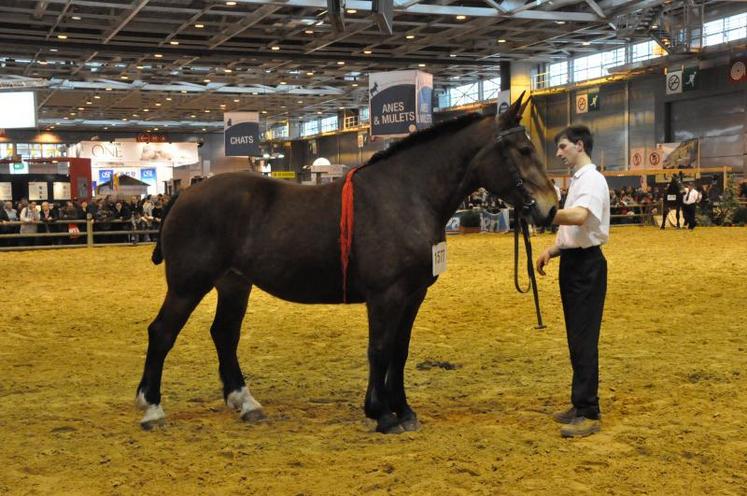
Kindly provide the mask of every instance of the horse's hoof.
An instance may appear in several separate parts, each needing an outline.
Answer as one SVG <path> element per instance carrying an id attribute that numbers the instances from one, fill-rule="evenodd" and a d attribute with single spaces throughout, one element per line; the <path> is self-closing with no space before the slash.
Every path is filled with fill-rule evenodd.
<path id="1" fill-rule="evenodd" d="M 404 432 L 415 432 L 419 431 L 422 427 L 422 425 L 416 417 L 412 417 L 404 420 L 399 424 L 402 428 Z"/>
<path id="2" fill-rule="evenodd" d="M 160 418 L 152 420 L 145 421 L 141 421 L 140 424 L 143 430 L 150 431 L 157 427 L 161 427 L 165 425 L 165 418 Z"/>
<path id="3" fill-rule="evenodd" d="M 141 427 L 145 430 L 151 430 L 155 427 L 164 425 L 165 421 L 165 414 L 163 410 L 160 405 L 149 405 L 146 410 L 146 412 L 140 422 Z"/>
<path id="4" fill-rule="evenodd" d="M 386 414 L 378 419 L 376 431 L 380 433 L 389 434 L 399 434 L 404 432 L 404 430 L 400 424 L 397 418 L 394 414 Z"/>
<path id="5" fill-rule="evenodd" d="M 264 415 L 263 409 L 259 408 L 259 409 L 250 410 L 245 412 L 240 416 L 242 420 L 249 423 L 253 423 L 261 421 L 267 418 L 265 414 Z"/>

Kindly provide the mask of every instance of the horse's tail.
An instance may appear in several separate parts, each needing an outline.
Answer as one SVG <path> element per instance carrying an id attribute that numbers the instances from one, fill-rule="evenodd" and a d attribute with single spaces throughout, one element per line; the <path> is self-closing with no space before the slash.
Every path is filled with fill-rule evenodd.
<path id="1" fill-rule="evenodd" d="M 169 212 L 175 203 L 179 196 L 180 192 L 178 190 L 177 192 L 165 206 L 164 206 L 160 223 L 159 228 L 158 236 L 156 242 L 151 258 L 152 262 L 156 265 L 158 265 L 163 262 L 163 256 L 161 248 L 161 232 L 166 219 Z"/>

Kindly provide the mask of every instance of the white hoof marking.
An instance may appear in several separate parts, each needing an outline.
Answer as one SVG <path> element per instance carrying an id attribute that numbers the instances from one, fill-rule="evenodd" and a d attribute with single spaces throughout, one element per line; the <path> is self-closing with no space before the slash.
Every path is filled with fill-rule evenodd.
<path id="1" fill-rule="evenodd" d="M 262 405 L 254 398 L 246 387 L 242 387 L 240 390 L 231 392 L 226 399 L 226 403 L 229 407 L 240 411 L 241 418 L 247 420 L 258 420 L 265 417 L 262 409 Z"/>

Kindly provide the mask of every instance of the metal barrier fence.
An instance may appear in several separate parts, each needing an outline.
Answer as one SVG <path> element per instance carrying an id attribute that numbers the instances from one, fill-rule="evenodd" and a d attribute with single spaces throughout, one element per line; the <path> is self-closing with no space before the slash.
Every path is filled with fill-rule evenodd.
<path id="1" fill-rule="evenodd" d="M 93 219 L 86 220 L 57 220 L 51 223 L 37 222 L 33 225 L 46 225 L 53 229 L 65 229 L 53 232 L 13 233 L 0 233 L 0 251 L 68 248 L 73 248 L 130 244 L 154 243 L 159 233 L 159 229 L 136 229 L 137 225 L 131 220 L 117 220 L 97 221 Z M 0 227 L 3 231 L 12 228 L 28 225 L 21 222 L 2 222 Z M 80 226 L 78 232 L 70 231 L 70 225 Z M 118 225 L 119 229 L 113 230 L 113 225 Z M 43 240 L 50 240 L 50 243 L 44 243 Z"/>

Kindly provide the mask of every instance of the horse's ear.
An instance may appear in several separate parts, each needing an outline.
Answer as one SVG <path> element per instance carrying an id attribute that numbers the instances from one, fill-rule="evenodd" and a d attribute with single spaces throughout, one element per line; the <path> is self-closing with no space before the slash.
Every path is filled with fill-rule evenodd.
<path id="1" fill-rule="evenodd" d="M 523 90 L 518 98 L 506 111 L 502 113 L 497 116 L 497 120 L 500 124 L 502 120 L 502 122 L 508 125 L 513 125 L 513 122 L 520 120 L 522 107 L 522 102 L 525 92 Z"/>
<path id="2" fill-rule="evenodd" d="M 527 99 L 522 105 L 517 115 L 520 119 L 522 115 L 523 116 L 525 110 L 531 100 L 531 94 Z"/>

